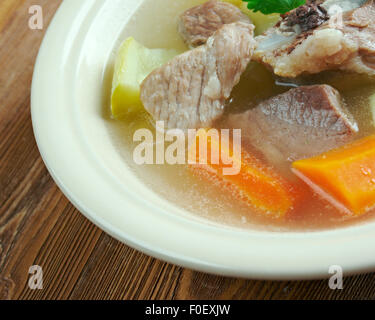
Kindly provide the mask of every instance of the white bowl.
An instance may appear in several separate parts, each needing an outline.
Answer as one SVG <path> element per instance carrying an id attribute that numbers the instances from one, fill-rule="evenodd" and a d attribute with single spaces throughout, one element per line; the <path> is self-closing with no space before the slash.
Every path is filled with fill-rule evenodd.
<path id="1" fill-rule="evenodd" d="M 65 0 L 59 9 L 46 35 L 37 60 L 32 87 L 32 116 L 35 135 L 42 156 L 53 178 L 67 197 L 87 218 L 114 237 L 130 246 L 153 256 L 175 264 L 206 272 L 225 275 L 265 279 L 302 279 L 327 277 L 330 265 L 341 265 L 345 274 L 375 270 L 375 225 L 372 221 L 365 224 L 325 232 L 273 232 L 244 230 L 222 225 L 214 224 L 189 213 L 161 198 L 143 184 L 126 165 L 114 144 L 102 115 L 103 100 L 108 99 L 108 84 L 112 75 L 110 66 L 119 43 L 128 35 L 127 23 L 141 4 L 140 0 Z"/>

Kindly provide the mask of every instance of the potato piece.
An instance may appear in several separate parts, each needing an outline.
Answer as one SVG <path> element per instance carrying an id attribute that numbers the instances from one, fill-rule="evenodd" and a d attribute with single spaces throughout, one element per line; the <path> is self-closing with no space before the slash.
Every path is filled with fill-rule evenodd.
<path id="1" fill-rule="evenodd" d="M 243 3 L 242 0 L 221 0 L 224 2 L 230 3 L 238 7 L 241 7 Z"/>
<path id="2" fill-rule="evenodd" d="M 247 3 L 242 1 L 243 0 L 222 0 L 222 1 L 230 3 L 240 8 L 242 12 L 249 16 L 251 20 L 255 26 L 256 27 L 255 32 L 256 35 L 259 35 L 263 33 L 268 29 L 274 26 L 280 18 L 280 14 L 275 14 L 265 15 L 260 12 L 255 12 L 247 8 Z"/>
<path id="3" fill-rule="evenodd" d="M 275 14 L 265 15 L 260 12 L 254 12 L 251 10 L 247 9 L 246 4 L 242 4 L 244 5 L 244 7 L 243 11 L 249 16 L 256 28 L 255 31 L 256 35 L 258 35 L 262 34 L 270 28 L 274 26 L 278 22 L 280 18 L 280 14 Z"/>
<path id="4" fill-rule="evenodd" d="M 370 104 L 371 112 L 373 120 L 373 124 L 375 127 L 375 94 L 371 96 L 370 99 Z"/>
<path id="5" fill-rule="evenodd" d="M 180 53 L 176 50 L 160 49 L 148 49 L 137 42 L 134 38 L 130 37 L 122 43 L 116 60 L 112 88 L 112 94 L 111 103 L 112 115 L 116 118 L 120 118 L 143 109 L 143 106 L 140 99 L 140 86 L 144 79 L 155 69 L 161 66 Z"/>

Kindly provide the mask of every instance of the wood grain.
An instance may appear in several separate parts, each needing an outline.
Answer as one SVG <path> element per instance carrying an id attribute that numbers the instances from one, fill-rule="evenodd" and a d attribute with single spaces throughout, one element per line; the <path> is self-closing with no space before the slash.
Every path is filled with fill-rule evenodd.
<path id="1" fill-rule="evenodd" d="M 196 272 L 162 262 L 138 252 L 118 242 L 94 226 L 75 209 L 57 188 L 48 173 L 41 159 L 34 140 L 30 115 L 30 88 L 33 66 L 44 31 L 61 1 L 55 0 L 38 0 L 44 11 L 45 28 L 41 31 L 33 31 L 28 28 L 28 7 L 34 3 L 28 0 L 1 0 L 0 5 L 0 227 L 0 299 L 375 299 L 375 275 L 371 274 L 345 278 L 344 290 L 335 291 L 328 289 L 328 281 L 280 282 L 252 281 L 214 276 Z M 35 264 L 42 266 L 44 273 L 43 290 L 32 290 L 28 288 L 29 267 Z"/>

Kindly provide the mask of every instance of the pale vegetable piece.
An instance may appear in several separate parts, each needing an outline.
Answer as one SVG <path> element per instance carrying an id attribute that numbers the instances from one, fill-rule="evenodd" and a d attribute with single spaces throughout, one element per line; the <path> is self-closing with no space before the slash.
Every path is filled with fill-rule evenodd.
<path id="1" fill-rule="evenodd" d="M 373 124 L 375 127 L 375 94 L 371 96 L 370 99 L 370 106 L 373 119 Z"/>
<path id="2" fill-rule="evenodd" d="M 247 3 L 242 1 L 243 0 L 222 0 L 222 1 L 230 3 L 240 8 L 242 12 L 249 16 L 252 22 L 255 26 L 256 27 L 255 31 L 256 35 L 262 34 L 263 33 L 268 29 L 272 27 L 278 22 L 280 18 L 280 14 L 271 14 L 267 15 L 263 14 L 260 12 L 255 12 L 247 8 Z"/>
<path id="3" fill-rule="evenodd" d="M 112 88 L 112 94 L 111 103 L 112 115 L 116 118 L 121 118 L 138 111 L 144 110 L 140 98 L 140 86 L 143 81 L 152 71 L 161 66 L 180 53 L 176 50 L 170 49 L 149 49 L 137 42 L 134 38 L 130 37 L 122 43 L 116 60 Z"/>
<path id="4" fill-rule="evenodd" d="M 280 14 L 273 14 L 265 15 L 260 12 L 255 12 L 251 10 L 247 9 L 246 5 L 247 4 L 243 3 L 243 12 L 244 12 L 249 16 L 256 28 L 255 31 L 257 36 L 258 35 L 263 34 L 265 31 L 274 26 L 278 22 L 280 18 Z"/>
<path id="5" fill-rule="evenodd" d="M 221 1 L 226 2 L 234 5 L 240 8 L 241 8 L 241 7 L 243 3 L 243 1 L 241 0 L 223 0 Z"/>

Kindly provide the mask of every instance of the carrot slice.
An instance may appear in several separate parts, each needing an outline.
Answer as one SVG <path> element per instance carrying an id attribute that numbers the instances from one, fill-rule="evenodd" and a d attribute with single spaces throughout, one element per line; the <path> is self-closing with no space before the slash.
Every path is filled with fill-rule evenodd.
<path id="1" fill-rule="evenodd" d="M 265 165 L 255 157 L 245 151 L 241 151 L 237 155 L 232 144 L 227 143 L 223 144 L 218 135 L 206 135 L 210 131 L 201 129 L 197 133 L 195 141 L 189 148 L 189 161 L 194 163 L 189 165 L 197 175 L 210 179 L 214 184 L 219 184 L 227 191 L 232 193 L 234 197 L 245 202 L 257 211 L 275 218 L 281 218 L 291 211 L 295 205 L 297 198 L 297 193 L 293 186 L 271 168 Z M 232 166 L 237 166 L 238 170 L 235 174 L 227 174 L 225 169 L 228 169 L 228 161 L 223 162 L 223 159 L 229 159 L 231 156 L 233 162 Z M 202 155 L 201 149 L 202 143 L 206 139 L 207 143 L 207 151 Z"/>
<path id="2" fill-rule="evenodd" d="M 375 206 L 375 135 L 361 139 L 339 149 L 333 150 L 313 158 L 301 160 L 294 162 L 292 166 L 297 174 L 308 183 L 328 194 L 330 198 L 341 204 L 352 213 L 359 215 L 364 213 Z"/>

